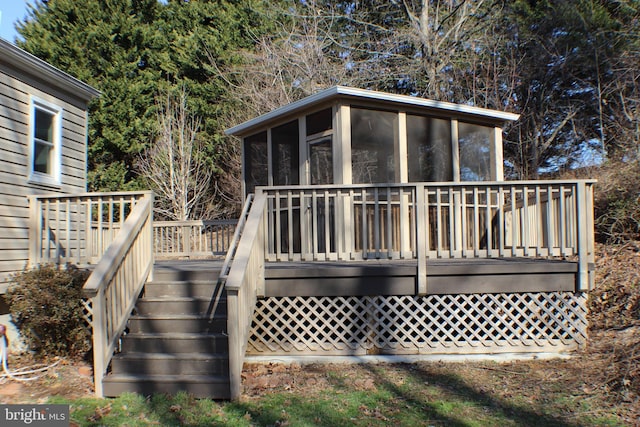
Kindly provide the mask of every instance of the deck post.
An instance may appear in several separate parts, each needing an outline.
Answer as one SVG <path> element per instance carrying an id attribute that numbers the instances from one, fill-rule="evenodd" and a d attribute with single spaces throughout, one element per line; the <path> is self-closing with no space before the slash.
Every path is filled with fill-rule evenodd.
<path id="1" fill-rule="evenodd" d="M 589 240 L 588 234 L 589 232 L 588 228 L 589 220 L 588 210 L 590 207 L 590 203 L 588 203 L 587 195 L 586 182 L 580 181 L 576 183 L 576 216 L 577 220 L 576 229 L 578 252 L 578 277 L 577 290 L 581 292 L 588 291 L 590 282 L 589 277 L 589 258 L 590 256 L 588 244 Z"/>
<path id="2" fill-rule="evenodd" d="M 416 209 L 417 213 L 416 228 L 416 245 L 417 267 L 417 294 L 422 296 L 427 294 L 427 254 L 428 248 L 427 235 L 429 231 L 429 225 L 427 215 L 428 210 L 426 205 L 427 201 L 425 194 L 426 190 L 424 184 L 416 184 Z"/>
<path id="3" fill-rule="evenodd" d="M 102 287 L 97 294 L 91 298 L 92 318 L 93 352 L 94 385 L 96 397 L 103 397 L 103 386 L 102 382 L 106 367 L 104 363 L 106 348 L 108 348 L 106 333 L 107 329 L 105 311 L 105 297 L 104 290 Z"/>
<path id="4" fill-rule="evenodd" d="M 191 245 L 190 232 L 191 230 L 189 226 L 185 224 L 186 225 L 182 225 L 181 229 L 182 251 L 185 257 L 191 259 Z"/>
<path id="5" fill-rule="evenodd" d="M 227 288 L 227 303 L 228 319 L 233 320 L 228 322 L 228 332 L 229 343 L 228 347 L 229 351 L 230 399 L 237 400 L 241 396 L 242 390 L 242 380 L 241 375 L 244 356 L 241 351 L 243 344 L 241 340 L 242 333 L 239 322 L 240 318 L 239 297 L 239 292 L 237 288 Z"/>

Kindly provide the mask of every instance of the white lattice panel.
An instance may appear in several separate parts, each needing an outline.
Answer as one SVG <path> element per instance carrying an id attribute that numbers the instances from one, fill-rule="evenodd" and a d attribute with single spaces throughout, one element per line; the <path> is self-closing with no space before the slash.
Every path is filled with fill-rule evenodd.
<path id="1" fill-rule="evenodd" d="M 251 336 L 247 350 L 249 354 L 305 354 L 309 353 L 348 354 L 386 353 L 393 354 L 502 352 L 513 351 L 547 351 L 573 347 L 585 344 L 587 331 L 586 308 L 586 295 L 567 292 L 548 293 L 492 294 L 409 296 L 338 297 L 272 297 L 259 301 L 254 316 Z"/>
<path id="2" fill-rule="evenodd" d="M 85 326 L 91 333 L 92 331 L 93 323 L 93 310 L 92 306 L 91 301 L 90 299 L 83 299 L 81 302 L 83 307 L 82 308 L 82 315 L 83 319 L 85 322 Z"/>

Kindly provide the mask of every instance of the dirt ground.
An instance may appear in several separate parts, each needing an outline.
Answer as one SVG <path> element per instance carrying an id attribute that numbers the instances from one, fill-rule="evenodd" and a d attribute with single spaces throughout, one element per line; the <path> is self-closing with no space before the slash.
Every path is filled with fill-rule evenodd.
<path id="1" fill-rule="evenodd" d="M 640 346 L 640 325 L 624 329 L 593 332 L 587 348 L 566 359 L 537 360 L 499 363 L 467 362 L 463 363 L 419 362 L 419 368 L 436 378 L 454 375 L 463 378 L 468 387 L 478 388 L 491 387 L 491 392 L 507 400 L 510 395 L 535 396 L 544 394 L 544 385 L 551 381 L 571 394 L 577 394 L 597 403 L 598 408 L 613 408 L 620 413 L 621 419 L 640 420 L 640 392 L 632 380 L 640 368 L 636 362 L 620 362 L 636 355 L 628 355 L 629 348 Z M 269 364 L 247 364 L 243 373 L 244 399 L 255 399 L 269 392 L 292 391 L 300 395 L 312 396 L 329 387 L 327 371 L 334 377 L 352 378 L 354 388 L 361 390 L 375 390 L 379 379 L 374 371 L 362 365 L 336 364 L 329 365 Z M 5 378 L 0 379 L 0 403 L 44 403 L 51 396 L 62 396 L 72 400 L 82 397 L 92 397 L 93 391 L 91 368 L 83 363 L 75 363 L 62 360 L 43 373 L 42 377 L 34 381 L 20 382 Z M 385 365 L 387 379 L 400 378 L 407 373 L 407 365 Z M 32 358 L 24 356 L 11 359 L 11 367 L 26 366 L 34 363 Z M 497 375 L 500 379 L 500 387 L 491 386 Z"/>

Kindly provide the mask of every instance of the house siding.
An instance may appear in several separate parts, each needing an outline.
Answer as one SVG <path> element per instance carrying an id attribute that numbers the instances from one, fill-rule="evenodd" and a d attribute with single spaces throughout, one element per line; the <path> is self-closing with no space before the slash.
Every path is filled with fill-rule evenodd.
<path id="1" fill-rule="evenodd" d="M 87 149 L 87 108 L 88 100 L 86 94 L 79 96 L 75 92 L 48 78 L 48 73 L 61 73 L 49 65 L 3 42 L 0 47 L 0 294 L 5 292 L 12 275 L 24 269 L 28 264 L 29 234 L 29 207 L 27 195 L 81 193 L 86 191 Z M 29 180 L 30 117 L 32 96 L 61 108 L 60 181 L 55 185 L 43 184 Z M 25 62 L 33 66 L 27 66 L 20 61 L 12 61 L 14 55 L 26 58 Z M 70 76 L 64 75 L 59 79 L 82 85 Z"/>

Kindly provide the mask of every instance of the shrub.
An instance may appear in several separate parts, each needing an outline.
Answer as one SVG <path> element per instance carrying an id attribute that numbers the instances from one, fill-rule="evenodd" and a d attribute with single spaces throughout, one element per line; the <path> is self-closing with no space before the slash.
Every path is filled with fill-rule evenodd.
<path id="1" fill-rule="evenodd" d="M 598 181 L 596 188 L 595 200 L 596 236 L 600 242 L 619 243 L 640 238 L 640 162 L 636 161 L 625 162 L 621 161 L 612 161 L 602 167 L 597 177 Z"/>
<path id="2" fill-rule="evenodd" d="M 7 297 L 12 318 L 29 347 L 41 355 L 61 356 L 75 358 L 85 355 L 91 346 L 89 330 L 83 317 L 83 311 L 81 290 L 89 274 L 87 271 L 80 270 L 73 266 L 62 268 L 52 265 L 44 265 L 30 270 L 25 270 L 13 276 L 14 285 L 8 290 Z"/>

